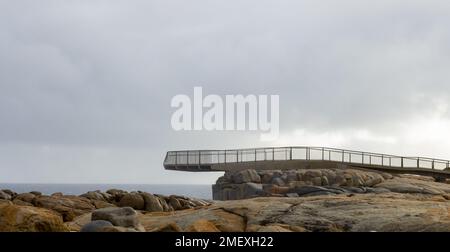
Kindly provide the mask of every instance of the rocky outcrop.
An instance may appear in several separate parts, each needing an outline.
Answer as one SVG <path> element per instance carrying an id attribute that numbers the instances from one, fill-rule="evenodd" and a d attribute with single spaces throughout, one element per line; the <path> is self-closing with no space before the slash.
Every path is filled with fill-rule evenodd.
<path id="1" fill-rule="evenodd" d="M 18 194 L 9 190 L 5 189 L 0 191 L 0 201 L 8 202 L 12 204 L 24 206 L 34 206 L 49 209 L 61 214 L 65 221 L 71 221 L 76 217 L 91 212 L 96 209 L 115 207 L 130 207 L 136 210 L 155 212 L 166 212 L 200 207 L 211 204 L 204 200 L 175 195 L 167 196 L 147 193 L 145 192 L 129 192 L 117 189 L 111 189 L 106 192 L 96 191 L 90 191 L 79 196 L 69 195 L 64 195 L 61 193 L 53 193 L 51 196 L 43 195 L 39 192 L 22 193 Z"/>
<path id="2" fill-rule="evenodd" d="M 218 200 L 231 200 L 244 199 L 258 197 L 301 197 L 323 195 L 350 194 L 361 193 L 386 193 L 390 192 L 427 194 L 442 195 L 450 193 L 450 188 L 448 183 L 435 182 L 434 178 L 430 177 L 406 174 L 393 176 L 389 174 L 373 171 L 349 169 L 305 169 L 301 170 L 260 170 L 262 171 L 248 170 L 240 171 L 232 173 L 228 172 L 223 176 L 219 178 L 213 188 L 213 199 Z M 260 180 L 260 184 L 255 182 Z"/>
<path id="3" fill-rule="evenodd" d="M 422 176 L 412 175 L 399 175 L 390 180 L 387 180 L 374 186 L 377 188 L 382 188 L 387 189 L 393 192 L 404 193 L 432 194 L 437 195 L 442 195 L 450 193 L 450 186 L 449 184 L 434 182 L 432 178 Z"/>
<path id="4" fill-rule="evenodd" d="M 35 207 L 25 206 L 20 206 L 8 204 L 0 204 L 0 231 L 5 232 L 57 232 L 68 231 L 68 229 L 64 223 L 62 217 L 58 214 L 50 210 Z"/>
<path id="5" fill-rule="evenodd" d="M 64 195 L 59 193 L 51 196 L 42 195 L 36 192 L 19 194 L 2 190 L 7 195 L 0 199 L 0 231 L 70 231 L 97 232 L 246 232 L 269 232 L 364 231 L 450 231 L 450 184 L 434 182 L 434 178 L 414 175 L 395 175 L 359 170 L 317 169 L 319 170 L 283 171 L 244 171 L 237 173 L 227 173 L 216 181 L 221 193 L 229 199 L 244 197 L 249 199 L 222 201 L 208 201 L 176 195 L 167 196 L 142 192 L 128 192 L 116 189 L 105 192 L 96 191 L 77 196 Z"/>
<path id="6" fill-rule="evenodd" d="M 246 225 L 245 216 L 238 213 L 231 212 L 226 209 L 219 207 L 205 207 L 198 209 L 191 209 L 169 213 L 164 212 L 160 213 L 151 213 L 144 214 L 139 217 L 140 221 L 146 230 L 150 232 L 160 232 L 167 231 L 171 232 L 176 231 L 188 231 L 203 230 L 207 229 L 212 231 L 235 232 L 244 232 Z"/>
<path id="7" fill-rule="evenodd" d="M 170 214 L 146 213 L 139 218 L 147 231 L 160 231 L 162 227 L 174 226 L 183 231 L 208 230 L 212 231 L 216 229 L 223 232 L 238 232 L 242 231 L 253 232 L 314 232 L 318 231 L 335 232 L 352 231 L 356 232 L 383 231 L 450 231 L 450 201 L 444 197 L 428 194 L 407 194 L 393 193 L 375 194 L 370 193 L 366 194 L 345 194 L 290 198 L 284 197 L 258 198 L 230 201 L 219 201 L 210 206 L 195 210 L 187 210 L 175 212 Z"/>
<path id="8" fill-rule="evenodd" d="M 97 209 L 102 208 L 115 206 L 124 207 L 130 207 L 136 210 L 151 211 L 151 212 L 168 211 L 180 210 L 204 206 L 210 204 L 203 200 L 190 198 L 182 196 L 171 195 L 171 196 L 158 195 L 145 192 L 129 192 L 117 189 L 111 189 L 106 192 L 95 191 L 86 193 L 80 196 L 91 200 L 91 202 Z"/>
<path id="9" fill-rule="evenodd" d="M 50 196 L 35 192 L 17 194 L 9 190 L 0 190 L 0 205 L 5 206 L 10 206 L 19 213 L 27 213 L 32 211 L 29 209 L 42 210 L 36 216 L 40 213 L 47 213 L 50 223 L 54 222 L 53 217 L 59 218 L 61 223 L 65 222 L 64 228 L 59 231 L 78 231 L 82 230 L 88 232 L 129 232 L 144 231 L 144 228 L 140 225 L 137 217 L 141 214 L 139 211 L 146 212 L 171 212 L 180 210 L 200 208 L 212 204 L 204 200 L 175 195 L 166 196 L 142 192 L 131 192 L 115 189 L 111 189 L 106 192 L 96 191 L 91 191 L 79 196 L 69 195 L 65 195 L 61 193 L 55 193 Z M 38 218 L 34 227 L 31 221 L 13 224 L 12 217 L 0 227 L 0 231 L 6 231 L 10 230 L 51 231 L 58 229 L 50 224 L 42 224 L 42 228 L 39 226 L 41 222 Z M 199 230 L 206 229 L 207 224 L 198 223 L 192 227 L 192 230 Z M 166 230 L 176 228 L 173 226 L 168 226 L 161 229 Z M 105 222 L 111 223 L 111 225 L 105 224 Z"/>
<path id="10" fill-rule="evenodd" d="M 322 195 L 330 194 L 351 193 L 382 192 L 387 190 L 373 189 L 374 186 L 388 179 L 394 178 L 391 174 L 351 169 L 311 169 L 289 170 L 261 170 L 257 171 L 250 169 L 236 172 L 226 172 L 224 176 L 218 179 L 215 185 L 213 185 L 213 199 L 218 200 L 232 200 L 266 196 L 285 196 L 292 197 Z"/>

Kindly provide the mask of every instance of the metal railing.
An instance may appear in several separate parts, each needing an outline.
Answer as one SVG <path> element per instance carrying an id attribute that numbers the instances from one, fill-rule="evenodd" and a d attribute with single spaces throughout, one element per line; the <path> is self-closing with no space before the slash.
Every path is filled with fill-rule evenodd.
<path id="1" fill-rule="evenodd" d="M 298 146 L 296 147 L 275 147 L 227 150 L 196 150 L 174 151 L 169 151 L 166 156 L 164 162 L 165 167 L 170 166 L 174 167 L 181 166 L 201 166 L 219 164 L 247 162 L 270 161 L 303 160 L 332 161 L 346 163 L 389 167 L 412 168 L 426 168 L 440 170 L 450 167 L 450 160 L 421 157 L 408 157 L 384 154 L 349 150 L 323 147 L 314 147 Z"/>

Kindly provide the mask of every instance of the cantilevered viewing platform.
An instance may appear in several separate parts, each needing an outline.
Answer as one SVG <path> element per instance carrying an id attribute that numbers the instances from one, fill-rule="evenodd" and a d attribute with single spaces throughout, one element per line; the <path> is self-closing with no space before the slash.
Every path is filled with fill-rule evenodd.
<path id="1" fill-rule="evenodd" d="M 173 151 L 167 152 L 164 162 L 165 169 L 172 170 L 196 172 L 219 171 L 228 171 L 248 169 L 299 169 L 332 168 L 345 168 L 368 169 L 394 173 L 404 173 L 431 176 L 437 179 L 443 179 L 450 178 L 450 160 L 421 157 L 409 157 L 332 148 L 322 147 L 316 147 L 299 146 L 295 147 L 276 147 L 245 149 L 223 150 L 195 150 Z"/>

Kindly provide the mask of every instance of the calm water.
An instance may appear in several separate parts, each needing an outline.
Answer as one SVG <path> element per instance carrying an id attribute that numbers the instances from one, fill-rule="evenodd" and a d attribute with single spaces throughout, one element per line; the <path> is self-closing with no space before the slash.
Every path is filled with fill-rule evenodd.
<path id="1" fill-rule="evenodd" d="M 33 191 L 38 191 L 44 194 L 51 194 L 57 192 L 61 192 L 68 195 L 79 195 L 89 191 L 99 190 L 104 191 L 113 188 L 129 191 L 143 191 L 155 194 L 169 195 L 173 194 L 199 198 L 204 199 L 212 199 L 212 190 L 211 185 L 164 185 L 148 184 L 150 185 L 142 184 L 0 184 L 0 189 L 9 189 L 18 193 L 21 193 Z"/>

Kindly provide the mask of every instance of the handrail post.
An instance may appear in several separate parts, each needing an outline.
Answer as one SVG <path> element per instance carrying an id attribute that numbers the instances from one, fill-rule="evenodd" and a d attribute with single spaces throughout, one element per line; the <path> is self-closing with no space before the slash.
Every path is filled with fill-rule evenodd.
<path id="1" fill-rule="evenodd" d="M 178 161 L 178 151 L 176 151 L 175 154 L 175 166 L 177 169 Z"/>
<path id="2" fill-rule="evenodd" d="M 224 150 L 224 162 L 226 165 L 227 161 L 227 150 Z"/>
<path id="3" fill-rule="evenodd" d="M 389 165 L 391 168 L 392 164 L 392 157 L 389 157 Z"/>
<path id="4" fill-rule="evenodd" d="M 381 155 L 382 161 L 382 166 L 384 166 L 384 155 Z"/>
<path id="5" fill-rule="evenodd" d="M 450 167 L 450 161 L 447 161 L 447 163 L 446 168 L 449 169 Z"/>
<path id="6" fill-rule="evenodd" d="M 198 157 L 199 159 L 198 163 L 198 167 L 200 170 L 201 160 L 201 151 L 199 151 Z"/>
<path id="7" fill-rule="evenodd" d="M 293 153 L 293 149 L 294 148 L 290 147 L 290 160 L 293 160 L 293 156 L 292 158 Z"/>
<path id="8" fill-rule="evenodd" d="M 401 168 L 404 168 L 404 157 L 401 157 Z"/>
<path id="9" fill-rule="evenodd" d="M 434 171 L 435 167 L 435 160 L 433 158 L 432 163 L 432 168 Z"/>
<path id="10" fill-rule="evenodd" d="M 364 152 L 361 153 L 362 157 L 362 164 L 364 164 Z"/>
<path id="11" fill-rule="evenodd" d="M 417 158 L 417 168 L 420 168 L 420 158 Z"/>
<path id="12" fill-rule="evenodd" d="M 342 150 L 342 162 L 346 161 L 345 160 L 345 157 L 344 150 Z"/>
<path id="13" fill-rule="evenodd" d="M 324 151 L 325 151 L 323 147 L 322 148 L 322 161 L 324 161 L 324 154 L 325 156 Z"/>
<path id="14" fill-rule="evenodd" d="M 275 159 L 274 155 L 275 153 L 275 148 L 272 148 L 272 161 L 276 160 Z"/>
<path id="15" fill-rule="evenodd" d="M 372 165 L 372 155 L 370 155 L 369 158 L 369 164 Z"/>
<path id="16" fill-rule="evenodd" d="M 257 160 L 257 149 L 255 149 L 255 163 Z"/>
<path id="17" fill-rule="evenodd" d="M 186 151 L 187 161 L 187 166 L 189 166 L 189 160 L 190 154 L 189 156 L 189 151 Z"/>

